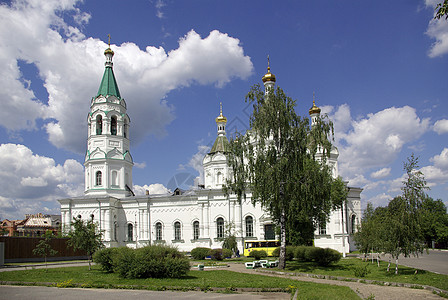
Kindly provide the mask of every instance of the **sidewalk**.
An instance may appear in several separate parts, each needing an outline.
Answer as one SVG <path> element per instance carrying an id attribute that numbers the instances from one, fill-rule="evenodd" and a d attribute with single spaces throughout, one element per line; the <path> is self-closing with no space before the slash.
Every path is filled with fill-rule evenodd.
<path id="1" fill-rule="evenodd" d="M 228 270 L 243 273 L 250 273 L 252 274 L 257 273 L 261 275 L 281 277 L 288 278 L 295 277 L 296 280 L 327 284 L 334 285 L 345 286 L 349 287 L 364 299 L 373 295 L 375 300 L 399 300 L 422 299 L 436 299 L 441 300 L 441 297 L 427 290 L 416 289 L 400 287 L 384 286 L 375 285 L 356 282 L 350 282 L 315 278 L 285 274 L 277 274 L 282 272 L 276 272 L 276 274 L 263 272 L 267 269 L 246 269 L 244 264 L 230 263 Z"/>

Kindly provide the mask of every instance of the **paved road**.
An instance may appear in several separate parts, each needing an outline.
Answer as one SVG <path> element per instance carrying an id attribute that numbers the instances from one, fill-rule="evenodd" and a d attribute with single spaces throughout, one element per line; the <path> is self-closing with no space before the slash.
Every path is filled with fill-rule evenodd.
<path id="1" fill-rule="evenodd" d="M 38 287 L 29 286 L 0 286 L 0 299 L 23 299 L 44 300 L 53 299 L 76 300 L 98 300 L 103 299 L 112 300 L 135 299 L 197 299 L 201 300 L 206 299 L 234 300 L 279 299 L 290 299 L 290 294 L 284 293 L 260 293 L 228 294 L 196 292 L 183 292 L 161 291 L 132 290 L 112 289 L 92 289 L 70 288 Z"/>
<path id="2" fill-rule="evenodd" d="M 411 257 L 407 258 L 400 256 L 397 264 L 425 270 L 442 274 L 448 275 L 448 251 L 430 250 L 428 254 L 425 253 L 418 257 Z M 385 255 L 387 256 L 382 258 L 383 260 L 387 261 L 389 256 Z M 392 258 L 391 262 L 393 263 L 396 261 Z"/>

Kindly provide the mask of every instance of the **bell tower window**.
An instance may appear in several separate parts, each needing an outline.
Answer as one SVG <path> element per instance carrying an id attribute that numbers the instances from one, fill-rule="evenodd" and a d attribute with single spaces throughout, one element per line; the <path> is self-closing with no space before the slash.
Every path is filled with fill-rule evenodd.
<path id="1" fill-rule="evenodd" d="M 97 135 L 101 135 L 102 133 L 102 116 L 100 115 L 98 115 L 96 119 L 96 133 Z"/>
<path id="2" fill-rule="evenodd" d="M 111 121 L 111 135 L 117 135 L 117 118 L 114 116 L 112 116 Z"/>
<path id="3" fill-rule="evenodd" d="M 96 182 L 96 186 L 101 186 L 102 184 L 102 173 L 101 171 L 97 171 L 96 174 L 96 178 L 95 176 Z"/>

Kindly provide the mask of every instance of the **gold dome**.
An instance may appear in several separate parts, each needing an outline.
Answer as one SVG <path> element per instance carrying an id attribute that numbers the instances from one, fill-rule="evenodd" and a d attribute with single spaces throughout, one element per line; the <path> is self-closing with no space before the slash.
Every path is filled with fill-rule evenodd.
<path id="1" fill-rule="evenodd" d="M 216 123 L 225 122 L 227 122 L 227 119 L 224 115 L 223 117 L 222 110 L 222 103 L 220 103 L 220 114 L 216 119 Z"/>
<path id="2" fill-rule="evenodd" d="M 106 49 L 104 53 L 104 55 L 110 54 L 114 55 L 114 53 L 110 48 L 110 47 Z"/>
<path id="3" fill-rule="evenodd" d="M 275 82 L 276 80 L 275 75 L 270 72 L 270 68 L 268 65 L 267 72 L 262 78 L 263 83 L 267 83 L 265 82 L 270 81 Z"/>
<path id="4" fill-rule="evenodd" d="M 321 110 L 320 108 L 315 105 L 315 100 L 313 100 L 313 106 L 310 108 L 309 113 L 311 115 L 315 113 L 316 113 L 320 114 Z"/>

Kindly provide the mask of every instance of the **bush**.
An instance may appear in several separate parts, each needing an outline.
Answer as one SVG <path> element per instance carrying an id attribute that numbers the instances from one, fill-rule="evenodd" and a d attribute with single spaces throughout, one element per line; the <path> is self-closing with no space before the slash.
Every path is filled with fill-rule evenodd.
<path id="1" fill-rule="evenodd" d="M 319 249 L 323 249 L 322 248 L 314 247 L 315 246 L 306 247 L 306 248 L 304 252 L 304 261 L 313 262 L 311 261 L 316 261 L 321 254 L 319 253 Z"/>
<path id="2" fill-rule="evenodd" d="M 368 265 L 366 264 L 364 265 L 355 266 L 353 269 L 355 278 L 356 277 L 363 277 L 367 276 L 370 272 L 370 270 L 368 270 Z"/>
<path id="3" fill-rule="evenodd" d="M 306 248 L 307 250 L 308 246 L 298 246 L 295 248 L 294 255 L 294 256 L 297 260 L 302 261 L 306 261 L 305 256 Z"/>
<path id="4" fill-rule="evenodd" d="M 223 249 L 212 249 L 210 252 L 211 259 L 220 261 L 223 260 Z"/>
<path id="5" fill-rule="evenodd" d="M 117 258 L 116 269 L 121 276 L 127 278 L 174 278 L 172 277 L 178 278 L 186 274 L 190 267 L 188 260 L 175 248 L 167 246 L 156 245 L 140 248 L 135 250 L 127 248 L 120 248 L 116 257 Z"/>
<path id="6" fill-rule="evenodd" d="M 319 252 L 322 254 L 317 258 L 316 262 L 321 266 L 327 266 L 333 263 L 337 262 L 342 258 L 342 254 L 334 249 L 326 248 L 324 249 L 320 248 Z"/>
<path id="7" fill-rule="evenodd" d="M 253 257 L 254 259 L 259 260 L 262 258 L 267 257 L 267 255 L 266 251 L 262 250 L 253 250 L 249 253 L 249 257 Z"/>
<path id="8" fill-rule="evenodd" d="M 233 254 L 232 250 L 224 248 L 223 250 L 222 248 L 222 254 L 223 258 L 231 258 Z"/>
<path id="9" fill-rule="evenodd" d="M 116 257 L 118 253 L 118 248 L 105 248 L 95 252 L 93 256 L 93 261 L 101 266 L 101 269 L 106 272 L 112 273 L 114 270 L 114 262 L 116 262 Z"/>
<path id="10" fill-rule="evenodd" d="M 192 258 L 198 260 L 202 260 L 209 255 L 211 250 L 210 248 L 199 247 L 192 249 L 191 254 Z"/>
<path id="11" fill-rule="evenodd" d="M 293 260 L 294 256 L 295 247 L 293 246 L 287 246 L 286 249 L 286 255 L 285 259 L 288 261 L 289 261 Z M 280 255 L 280 247 L 278 247 L 272 252 L 272 256 L 277 257 L 281 256 Z"/>

